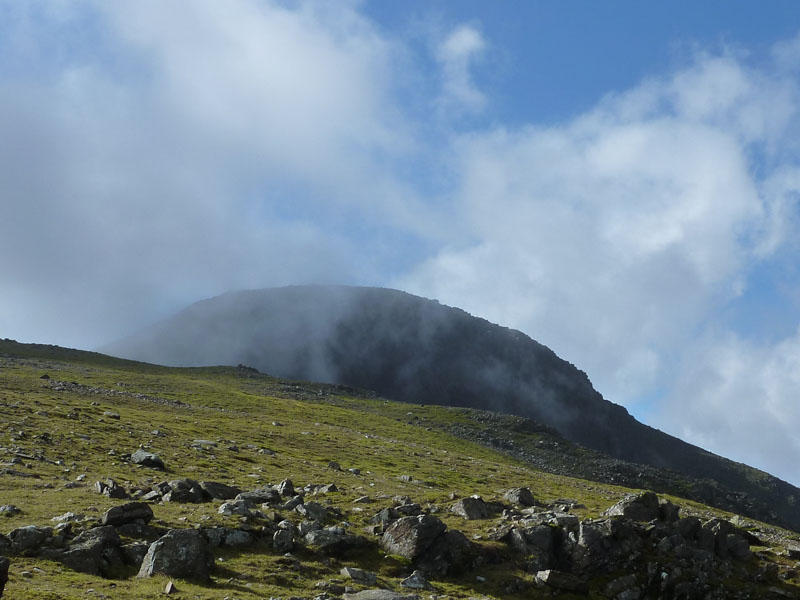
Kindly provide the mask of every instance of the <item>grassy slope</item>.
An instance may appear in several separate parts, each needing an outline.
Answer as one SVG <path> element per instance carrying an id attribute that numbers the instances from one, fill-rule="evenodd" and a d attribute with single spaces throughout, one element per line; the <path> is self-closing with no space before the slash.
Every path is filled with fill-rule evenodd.
<path id="1" fill-rule="evenodd" d="M 335 482 L 341 491 L 326 498 L 346 509 L 345 517 L 358 531 L 378 509 L 390 505 L 392 495 L 403 494 L 422 504 L 450 505 L 450 492 L 498 500 L 507 487 L 528 486 L 547 504 L 559 498 L 576 498 L 587 507 L 574 512 L 583 517 L 597 515 L 629 490 L 537 471 L 505 455 L 426 425 L 470 420 L 464 408 L 416 407 L 383 401 L 331 386 L 298 385 L 235 368 L 173 369 L 119 360 L 96 354 L 0 341 L 0 463 L 41 450 L 46 461 L 27 458 L 10 468 L 38 477 L 0 476 L 0 504 L 15 504 L 25 511 L 20 515 L 0 520 L 0 533 L 28 524 L 49 525 L 51 518 L 69 511 L 97 517 L 117 502 L 92 492 L 91 484 L 110 475 L 127 488 L 182 477 L 231 483 L 247 490 L 289 477 L 298 485 Z M 320 580 L 336 578 L 340 567 L 354 562 L 330 561 L 328 565 L 301 551 L 298 555 L 303 566 L 299 571 L 288 567 L 277 553 L 267 549 L 242 553 L 220 552 L 212 586 L 202 587 L 179 581 L 179 588 L 193 598 L 261 598 L 273 596 L 314 595 L 313 585 Z M 76 573 L 44 560 L 13 558 L 8 598 L 83 598 L 101 595 L 120 599 L 161 597 L 165 579 L 109 581 Z M 217 503 L 154 505 L 157 524 L 169 527 L 239 523 L 216 514 Z M 442 583 L 439 589 L 453 597 L 496 595 L 503 578 L 531 576 L 505 565 L 485 569 L 486 583 L 469 578 Z M 165 474 L 127 464 L 117 457 L 141 446 L 160 454 L 170 470 Z M 485 534 L 496 521 L 466 522 L 442 510 L 440 517 L 450 526 L 487 545 Z M 395 565 L 375 550 L 360 558 L 359 565 L 379 572 L 383 581 L 397 586 Z M 191 447 L 195 439 L 214 440 L 217 448 L 204 452 Z M 87 486 L 68 490 L 63 485 L 82 475 Z M 75 382 L 66 392 L 53 389 L 54 382 Z M 352 500 L 367 494 L 375 500 L 370 504 L 352 504 Z M 342 464 L 343 472 L 328 469 L 330 459 Z M 681 501 L 688 510 L 707 511 L 704 507 Z M 119 413 L 119 420 L 104 416 L 105 410 Z M 188 405 L 178 406 L 156 402 L 154 398 Z M 346 471 L 352 466 L 362 470 L 359 476 Z M 401 482 L 400 475 L 412 475 L 412 482 Z"/>

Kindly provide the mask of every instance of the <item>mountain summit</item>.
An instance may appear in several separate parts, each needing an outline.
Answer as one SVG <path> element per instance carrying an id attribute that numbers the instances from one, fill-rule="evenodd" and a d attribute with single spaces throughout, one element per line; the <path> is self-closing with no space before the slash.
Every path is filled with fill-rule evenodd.
<path id="1" fill-rule="evenodd" d="M 116 356 L 173 366 L 247 365 L 280 377 L 342 384 L 376 391 L 384 397 L 413 403 L 471 407 L 528 417 L 558 430 L 565 438 L 619 459 L 675 470 L 701 480 L 711 480 L 769 506 L 779 521 L 798 529 L 800 518 L 794 509 L 797 488 L 771 476 L 717 456 L 637 421 L 622 407 L 606 400 L 594 389 L 586 374 L 525 334 L 470 315 L 465 311 L 395 290 L 339 286 L 296 286 L 281 288 L 233 292 L 193 304 L 180 313 L 140 333 L 101 349 Z"/>

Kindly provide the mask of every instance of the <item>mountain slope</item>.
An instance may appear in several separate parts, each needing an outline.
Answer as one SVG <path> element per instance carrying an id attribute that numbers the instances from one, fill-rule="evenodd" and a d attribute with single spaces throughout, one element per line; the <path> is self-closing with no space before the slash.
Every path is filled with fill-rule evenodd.
<path id="1" fill-rule="evenodd" d="M 799 536 L 677 498 L 667 499 L 680 505 L 680 517 L 656 506 L 658 517 L 604 512 L 633 490 L 547 473 L 481 444 L 481 434 L 507 430 L 506 443 L 565 447 L 552 458 L 579 462 L 586 451 L 560 440 L 546 428 L 519 418 L 449 407 L 413 407 L 340 386 L 278 380 L 246 368 L 169 368 L 120 360 L 92 353 L 0 340 L 0 402 L 5 424 L 0 452 L 4 518 L 0 519 L 0 553 L 11 558 L 6 597 L 25 600 L 75 600 L 88 597 L 161 598 L 169 578 L 177 578 L 178 597 L 250 599 L 280 597 L 359 599 L 358 590 L 380 587 L 406 597 L 427 598 L 431 593 L 402 587 L 401 581 L 419 567 L 442 599 L 588 597 L 569 593 L 563 586 L 586 590 L 590 598 L 796 598 L 800 583 L 795 564 Z M 187 575 L 136 578 L 144 549 L 159 545 L 169 530 L 189 532 L 212 547 L 214 566 L 195 581 Z M 251 516 L 225 513 L 222 499 L 196 499 L 176 494 L 182 484 L 213 481 L 244 490 L 274 492 Z M 386 531 L 416 518 L 407 514 L 446 529 L 428 553 L 410 557 L 386 550 Z M 106 516 L 119 513 L 133 500 L 145 504 L 154 515 L 146 525 L 133 521 L 106 525 Z M 325 527 L 323 535 L 351 539 L 357 547 L 324 549 L 302 530 L 316 532 Z M 133 452 L 138 449 L 156 453 L 164 459 L 165 471 L 134 463 Z M 536 505 L 527 506 L 505 492 L 520 485 L 531 489 Z M 486 511 L 467 520 L 457 511 L 464 499 Z M 274 540 L 292 531 L 291 554 Z M 294 492 L 275 484 L 291 478 Z M 114 478 L 114 494 L 99 491 Z M 374 582 L 352 576 L 365 569 Z"/>
<path id="2" fill-rule="evenodd" d="M 772 476 L 722 458 L 636 421 L 625 409 L 604 399 L 592 386 L 586 374 L 528 336 L 449 307 L 399 291 L 371 288 L 308 286 L 236 292 L 194 304 L 172 318 L 103 350 L 118 356 L 177 366 L 226 365 L 245 364 L 280 377 L 340 383 L 376 391 L 385 397 L 414 403 L 472 407 L 524 416 L 556 428 L 565 438 L 620 459 L 676 470 L 696 478 L 713 480 L 732 492 L 746 494 L 774 511 L 773 520 L 800 530 L 800 517 L 795 508 L 800 490 Z"/>

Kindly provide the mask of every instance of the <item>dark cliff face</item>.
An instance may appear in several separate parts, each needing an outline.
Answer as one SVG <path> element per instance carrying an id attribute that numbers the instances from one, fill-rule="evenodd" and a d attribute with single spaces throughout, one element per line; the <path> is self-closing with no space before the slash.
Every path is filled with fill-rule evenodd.
<path id="1" fill-rule="evenodd" d="M 799 528 L 800 518 L 794 514 L 792 497 L 799 490 L 777 479 L 753 477 L 754 472 L 636 421 L 624 408 L 607 401 L 594 389 L 585 373 L 526 335 L 429 300 L 393 290 L 336 286 L 301 286 L 237 292 L 196 303 L 174 317 L 132 337 L 102 349 L 112 355 L 174 366 L 247 365 L 279 377 L 337 383 L 374 390 L 386 397 L 416 403 L 473 407 L 528 417 L 557 429 L 564 437 L 617 458 L 672 469 L 698 477 L 716 480 L 730 489 L 743 491 L 773 506 Z"/>

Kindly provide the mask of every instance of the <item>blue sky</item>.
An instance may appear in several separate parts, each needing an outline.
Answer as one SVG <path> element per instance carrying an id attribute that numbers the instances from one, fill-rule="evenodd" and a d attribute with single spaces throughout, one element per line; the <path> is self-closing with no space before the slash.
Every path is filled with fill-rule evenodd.
<path id="1" fill-rule="evenodd" d="M 234 289 L 317 282 L 389 286 L 430 297 L 526 332 L 587 372 L 599 391 L 651 425 L 800 484 L 800 404 L 800 278 L 797 231 L 800 178 L 800 10 L 795 2 L 473 2 L 469 1 L 329 2 L 175 0 L 23 2 L 0 0 L 0 253 L 0 336 L 92 349 L 196 301 Z"/>

